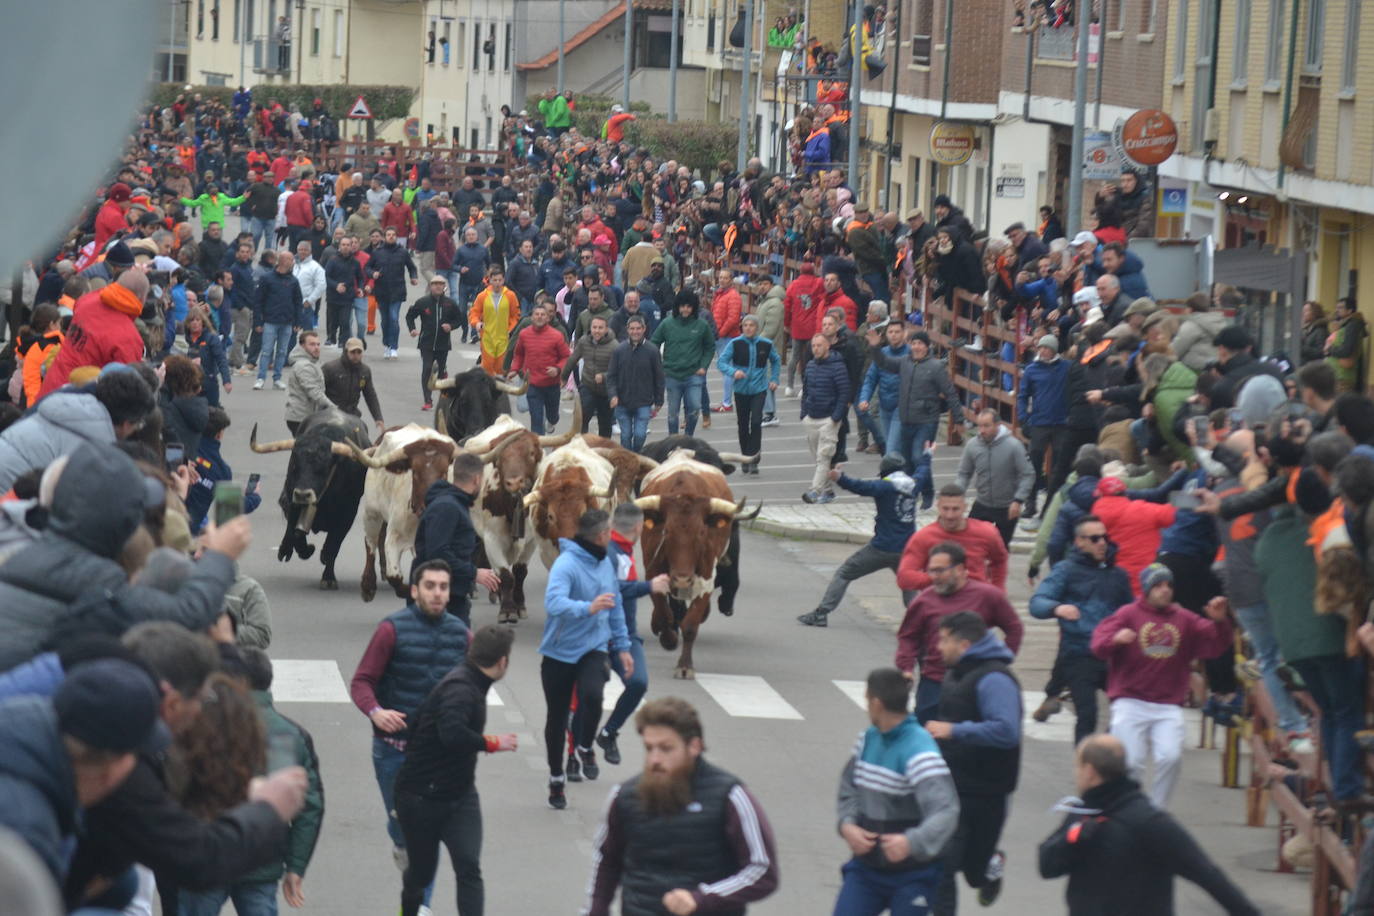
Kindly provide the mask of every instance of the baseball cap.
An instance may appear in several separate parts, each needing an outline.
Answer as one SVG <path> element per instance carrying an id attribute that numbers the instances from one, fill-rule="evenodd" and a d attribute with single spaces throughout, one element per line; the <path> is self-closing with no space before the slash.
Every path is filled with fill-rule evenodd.
<path id="1" fill-rule="evenodd" d="M 345 352 L 361 351 L 365 349 L 364 342 L 359 338 L 354 337 L 347 340 L 344 347 Z"/>
<path id="2" fill-rule="evenodd" d="M 1090 243 L 1095 245 L 1097 242 L 1097 237 L 1090 231 L 1085 230 L 1079 232 L 1072 240 L 1071 245 L 1074 247 Z"/>
<path id="3" fill-rule="evenodd" d="M 87 662 L 72 669 L 52 700 L 61 731 L 94 749 L 117 752 L 159 752 L 171 742 L 169 733 L 159 716 L 160 698 L 159 689 L 148 672 L 129 662 L 114 657 Z"/>

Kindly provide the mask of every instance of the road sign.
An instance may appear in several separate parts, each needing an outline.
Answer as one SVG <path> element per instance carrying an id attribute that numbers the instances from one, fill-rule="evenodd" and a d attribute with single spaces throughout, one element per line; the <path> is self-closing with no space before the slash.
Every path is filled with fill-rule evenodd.
<path id="1" fill-rule="evenodd" d="M 1111 135 L 1105 132 L 1091 132 L 1085 135 L 1082 167 L 1084 180 L 1106 180 L 1118 177 L 1121 171 L 1121 160 L 1113 145 Z"/>
<path id="2" fill-rule="evenodd" d="M 373 116 L 363 96 L 360 94 L 346 116 L 351 119 L 372 119 Z"/>

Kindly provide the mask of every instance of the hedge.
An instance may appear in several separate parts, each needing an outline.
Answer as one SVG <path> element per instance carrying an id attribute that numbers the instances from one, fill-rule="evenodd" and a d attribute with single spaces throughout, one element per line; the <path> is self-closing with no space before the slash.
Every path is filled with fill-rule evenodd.
<path id="1" fill-rule="evenodd" d="M 704 174 L 712 174 L 720 160 L 735 160 L 739 135 L 737 125 L 683 120 L 671 124 L 663 116 L 654 114 L 649 102 L 633 101 L 629 109 L 638 118 L 625 126 L 626 139 L 640 147 L 647 148 L 658 161 L 674 159 Z M 599 137 L 602 125 L 609 116 L 611 107 L 617 101 L 607 96 L 576 95 L 573 124 L 583 136 Z M 532 118 L 539 119 L 538 102 L 543 96 L 533 95 L 527 99 L 527 108 Z"/>
<path id="2" fill-rule="evenodd" d="M 269 99 L 277 99 L 289 110 L 298 104 L 301 111 L 308 113 L 315 98 L 320 98 L 329 112 L 336 118 L 343 118 L 351 108 L 359 95 L 364 97 L 376 121 L 382 121 L 408 117 L 417 91 L 412 87 L 384 85 L 347 85 L 266 84 L 252 87 L 254 102 L 264 103 Z M 178 95 L 188 92 L 184 83 L 158 83 L 150 88 L 147 98 L 148 102 L 161 108 L 173 103 Z M 189 93 L 199 93 L 204 97 L 220 99 L 227 107 L 236 88 L 223 86 L 191 86 Z"/>

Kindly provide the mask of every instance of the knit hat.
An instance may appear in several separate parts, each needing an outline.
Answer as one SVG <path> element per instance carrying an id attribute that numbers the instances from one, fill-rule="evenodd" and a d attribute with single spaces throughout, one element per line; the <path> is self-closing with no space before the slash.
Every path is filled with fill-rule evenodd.
<path id="1" fill-rule="evenodd" d="M 1038 348 L 1049 347 L 1057 353 L 1059 349 L 1059 342 L 1057 337 L 1052 334 L 1046 334 L 1039 339 L 1037 343 Z"/>
<path id="2" fill-rule="evenodd" d="M 941 194 L 936 196 L 933 202 L 934 207 L 942 207 L 952 208 L 953 206 L 951 198 L 947 195 Z"/>
<path id="3" fill-rule="evenodd" d="M 1168 567 L 1161 563 L 1152 563 L 1140 572 L 1140 582 L 1143 595 L 1147 595 L 1157 585 L 1166 582 L 1173 585 L 1174 579 L 1174 574 Z"/>
<path id="4" fill-rule="evenodd" d="M 1098 498 L 1106 496 L 1118 496 L 1123 495 L 1126 491 L 1125 483 L 1119 477 L 1111 476 L 1104 476 L 1099 481 L 1094 491 L 1094 497 Z"/>
<path id="5" fill-rule="evenodd" d="M 1253 340 L 1248 332 L 1238 325 L 1227 325 L 1214 338 L 1212 342 L 1214 346 L 1225 348 L 1232 351 L 1241 351 L 1253 346 Z"/>
<path id="6" fill-rule="evenodd" d="M 902 469 L 905 467 L 905 459 L 901 454 L 890 452 L 884 454 L 880 462 L 879 471 L 879 476 L 884 476 Z"/>
<path id="7" fill-rule="evenodd" d="M 134 266 L 134 257 L 133 253 L 127 244 L 122 240 L 117 242 L 108 249 L 106 253 L 105 261 L 112 266 L 124 268 L 128 268 Z"/>

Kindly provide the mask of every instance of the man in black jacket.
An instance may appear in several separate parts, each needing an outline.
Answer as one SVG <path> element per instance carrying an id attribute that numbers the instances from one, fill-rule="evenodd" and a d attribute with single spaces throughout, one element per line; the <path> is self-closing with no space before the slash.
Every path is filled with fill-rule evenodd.
<path id="1" fill-rule="evenodd" d="M 250 218 L 250 227 L 253 237 L 253 247 L 255 251 L 264 240 L 269 248 L 272 243 L 280 193 L 273 182 L 269 172 L 261 172 L 246 191 L 247 200 L 242 204 L 242 212 L 246 212 Z"/>
<path id="2" fill-rule="evenodd" d="M 606 374 L 606 390 L 620 426 L 622 446 L 635 451 L 641 450 L 645 442 L 650 417 L 662 407 L 665 394 L 665 380 L 659 348 L 645 344 L 646 324 L 640 315 L 632 315 L 627 322 L 626 328 L 629 339 L 619 344 L 611 356 L 609 368 Z"/>
<path id="3" fill-rule="evenodd" d="M 1069 799 L 1063 807 L 1069 812 L 1061 826 L 1039 846 L 1039 871 L 1046 879 L 1069 875 L 1066 897 L 1070 916 L 1111 913 L 1115 916 L 1173 916 L 1173 876 L 1180 875 L 1195 883 L 1213 897 L 1230 916 L 1257 916 L 1260 912 L 1226 876 L 1172 816 L 1155 807 L 1128 776 L 1125 748 L 1117 738 L 1105 734 L 1088 737 L 1079 746 L 1076 758 L 1076 785 L 1082 799 Z"/>
<path id="4" fill-rule="evenodd" d="M 427 283 L 435 274 L 435 251 L 437 237 L 442 228 L 439 215 L 432 200 L 426 199 L 418 208 L 415 244 L 416 259 L 419 271 Z"/>
<path id="5" fill-rule="evenodd" d="M 1212 409 L 1226 409 L 1235 406 L 1241 388 L 1253 375 L 1266 374 L 1281 379 L 1283 374 L 1273 363 L 1259 360 L 1253 353 L 1253 337 L 1240 325 L 1232 325 L 1222 329 L 1212 341 L 1217 350 L 1217 360 L 1221 377 L 1211 392 L 1210 405 Z"/>
<path id="6" fill-rule="evenodd" d="M 275 271 L 263 276 L 257 287 L 253 308 L 253 325 L 256 332 L 262 335 L 262 346 L 254 389 L 264 389 L 267 372 L 271 367 L 274 389 L 283 390 L 287 387 L 281 378 L 296 334 L 302 325 L 303 297 L 299 283 L 293 274 L 294 255 L 283 250 L 278 256 Z"/>
<path id="7" fill-rule="evenodd" d="M 406 298 L 405 279 L 408 273 L 411 285 L 418 285 L 418 271 L 409 251 L 397 241 L 396 227 L 388 227 L 384 234 L 384 243 L 374 249 L 368 267 L 374 281 L 374 294 L 377 301 L 382 327 L 383 359 L 396 359 L 399 340 L 400 309 Z"/>
<path id="8" fill-rule="evenodd" d="M 451 346 L 451 333 L 454 328 L 463 326 L 463 316 L 457 305 L 448 295 L 448 283 L 444 277 L 436 274 L 429 280 L 428 294 L 411 305 L 405 316 L 406 325 L 411 337 L 417 338 L 422 361 L 420 379 L 423 399 L 422 410 L 433 409 L 429 382 L 432 371 L 441 379 L 448 376 L 446 365 Z M 417 317 L 420 323 L 418 331 L 415 325 Z"/>
<path id="9" fill-rule="evenodd" d="M 326 316 L 327 346 L 338 346 L 355 333 L 360 337 L 365 334 L 366 328 L 353 330 L 351 321 L 355 301 L 360 295 L 365 280 L 362 268 L 356 256 L 358 242 L 355 238 L 346 236 L 338 242 L 338 255 L 325 262 L 326 290 Z"/>
<path id="10" fill-rule="evenodd" d="M 467 624 L 470 618 L 469 595 L 475 583 L 491 591 L 500 589 L 500 580 L 491 569 L 478 569 L 473 561 L 478 547 L 477 537 L 469 513 L 482 482 L 484 467 L 481 457 L 463 452 L 455 458 L 452 465 L 453 483 L 441 479 L 431 485 L 425 496 L 425 505 L 420 517 L 415 537 L 413 570 L 428 560 L 443 559 L 452 571 L 448 610 Z"/>
<path id="11" fill-rule="evenodd" d="M 405 761 L 396 777 L 395 808 L 405 839 L 408 856 L 401 897 L 401 916 L 418 915 L 426 887 L 433 882 L 437 869 L 440 843 L 447 847 L 456 870 L 458 912 L 464 916 L 480 916 L 484 907 L 484 886 L 480 865 L 482 829 L 479 795 L 474 784 L 477 754 L 517 750 L 516 734 L 485 735 L 487 692 L 508 670 L 514 631 L 507 627 L 488 625 L 477 632 L 470 643 L 465 661 L 445 676 L 418 708 L 411 726 Z"/>

